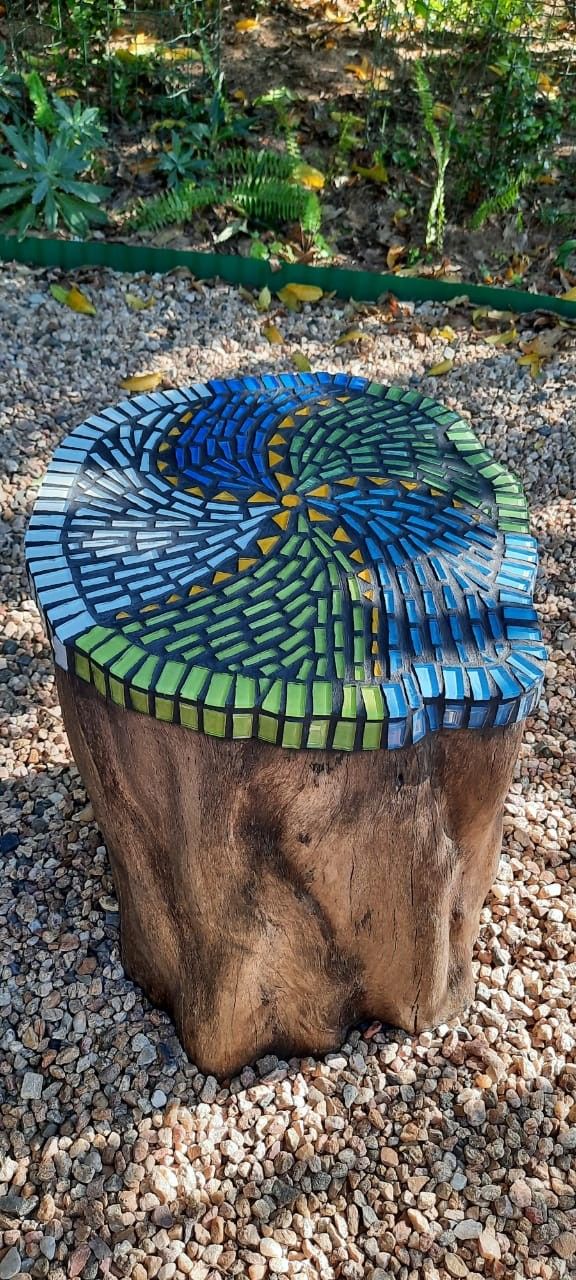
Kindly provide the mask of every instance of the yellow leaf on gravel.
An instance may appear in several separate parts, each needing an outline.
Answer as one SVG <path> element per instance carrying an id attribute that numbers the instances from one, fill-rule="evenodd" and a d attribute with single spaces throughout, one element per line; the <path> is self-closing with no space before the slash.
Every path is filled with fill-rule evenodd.
<path id="1" fill-rule="evenodd" d="M 440 376 L 446 374 L 452 369 L 454 362 L 452 359 L 446 359 L 429 368 L 426 372 L 428 376 Z"/>
<path id="2" fill-rule="evenodd" d="M 338 337 L 335 342 L 335 345 L 343 345 L 360 341 L 365 338 L 366 335 L 359 329 L 351 329 Z"/>
<path id="3" fill-rule="evenodd" d="M 441 328 L 433 327 L 430 332 L 430 337 L 435 339 L 439 337 L 449 342 L 455 340 L 457 336 L 455 332 L 451 326 L 447 325 Z"/>
<path id="4" fill-rule="evenodd" d="M 146 372 L 133 375 L 122 380 L 120 385 L 123 389 L 136 392 L 144 392 L 153 390 L 158 387 L 163 380 L 164 376 L 163 372 Z"/>
<path id="5" fill-rule="evenodd" d="M 270 306 L 271 300 L 271 292 L 268 286 L 264 286 L 259 293 L 256 303 L 257 310 L 261 312 L 266 312 Z"/>
<path id="6" fill-rule="evenodd" d="M 138 311 L 148 309 L 154 305 L 156 301 L 154 296 L 144 299 L 134 294 L 128 292 L 125 296 L 126 303 L 131 310 Z"/>
<path id="7" fill-rule="evenodd" d="M 323 297 L 323 291 L 320 287 L 306 284 L 290 283 L 278 291 L 278 296 L 281 300 L 289 305 L 294 302 L 315 302 Z"/>
<path id="8" fill-rule="evenodd" d="M 235 22 L 235 30 L 241 33 L 253 31 L 259 27 L 259 21 L 255 18 L 244 18 Z"/>
<path id="9" fill-rule="evenodd" d="M 517 362 L 519 365 L 528 367 L 532 378 L 536 379 L 542 370 L 542 359 L 535 353 L 521 355 Z"/>
<path id="10" fill-rule="evenodd" d="M 503 345 L 508 345 L 516 341 L 518 336 L 516 328 L 512 328 L 512 329 L 498 333 L 490 334 L 485 337 L 485 342 L 490 345 L 496 346 Z"/>
<path id="11" fill-rule="evenodd" d="M 263 327 L 261 331 L 263 335 L 270 344 L 282 344 L 284 341 L 283 335 L 275 325 L 271 324 Z"/>
<path id="12" fill-rule="evenodd" d="M 576 285 L 561 295 L 562 300 L 567 301 L 576 301 Z"/>
<path id="13" fill-rule="evenodd" d="M 96 315 L 96 308 L 84 294 L 79 289 L 74 286 L 69 290 L 57 285 L 52 285 L 50 291 L 53 297 L 59 302 L 74 311 L 81 314 L 92 315 Z"/>
<path id="14" fill-rule="evenodd" d="M 293 171 L 293 177 L 298 184 L 310 190 L 321 190 L 325 184 L 325 176 L 320 170 L 306 163 L 302 162 L 297 165 Z"/>
<path id="15" fill-rule="evenodd" d="M 292 361 L 293 364 L 296 369 L 301 372 L 310 372 L 312 367 L 307 357 L 302 352 L 297 352 L 293 354 Z"/>

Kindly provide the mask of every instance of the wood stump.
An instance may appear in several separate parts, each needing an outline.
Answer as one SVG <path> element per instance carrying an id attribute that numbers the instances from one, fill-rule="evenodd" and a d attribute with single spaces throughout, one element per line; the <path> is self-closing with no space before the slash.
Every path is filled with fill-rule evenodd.
<path id="1" fill-rule="evenodd" d="M 324 1053 L 339 1046 L 349 1025 L 370 1016 L 415 1033 L 462 1010 L 472 998 L 472 953 L 482 906 L 496 870 L 501 843 L 503 805 L 519 748 L 523 726 L 438 732 L 405 749 L 362 752 L 292 751 L 254 741 L 219 740 L 115 706 L 79 677 L 57 667 L 57 683 L 67 734 L 109 851 L 120 906 L 122 962 L 128 975 L 172 1017 L 185 1050 L 204 1072 L 226 1077 L 268 1051 L 284 1056 Z"/>

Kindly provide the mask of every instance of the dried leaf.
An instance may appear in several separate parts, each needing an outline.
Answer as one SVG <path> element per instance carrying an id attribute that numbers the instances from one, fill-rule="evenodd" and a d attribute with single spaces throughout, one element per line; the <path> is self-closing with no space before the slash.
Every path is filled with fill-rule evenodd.
<path id="1" fill-rule="evenodd" d="M 323 291 L 320 287 L 306 284 L 290 283 L 278 291 L 278 296 L 282 301 L 288 305 L 295 302 L 315 302 L 323 297 Z"/>
<path id="2" fill-rule="evenodd" d="M 446 359 L 430 367 L 426 372 L 427 376 L 441 376 L 451 371 L 454 363 L 453 359 Z"/>
<path id="3" fill-rule="evenodd" d="M 255 18 L 244 18 L 235 22 L 235 30 L 241 33 L 253 31 L 259 27 L 259 20 Z"/>
<path id="4" fill-rule="evenodd" d="M 366 335 L 359 329 L 351 329 L 338 337 L 335 342 L 336 346 L 354 343 L 360 341 L 365 338 Z"/>
<path id="5" fill-rule="evenodd" d="M 293 177 L 299 185 L 311 190 L 321 190 L 325 184 L 325 176 L 320 170 L 306 163 L 302 162 L 297 165 L 293 171 Z"/>
<path id="6" fill-rule="evenodd" d="M 391 246 L 388 251 L 386 260 L 388 269 L 393 270 L 397 262 L 405 255 L 407 247 L 404 243 L 396 244 Z"/>
<path id="7" fill-rule="evenodd" d="M 292 361 L 293 364 L 296 369 L 301 372 L 310 372 L 312 367 L 307 357 L 302 352 L 297 352 L 293 354 Z"/>
<path id="8" fill-rule="evenodd" d="M 156 301 L 155 297 L 152 294 L 149 298 L 144 299 L 137 295 L 128 292 L 125 296 L 126 303 L 131 310 L 139 311 L 148 309 L 154 305 Z"/>
<path id="9" fill-rule="evenodd" d="M 558 325 L 553 328 L 545 329 L 533 339 L 526 343 L 521 343 L 521 349 L 525 355 L 535 355 L 544 359 L 549 358 L 554 354 L 555 348 L 559 342 L 563 339 L 565 332 L 563 325 Z"/>
<path id="10" fill-rule="evenodd" d="M 51 285 L 50 290 L 53 297 L 59 302 L 75 312 L 87 315 L 96 315 L 96 309 L 90 300 L 75 286 L 68 290 L 58 285 Z"/>
<path id="11" fill-rule="evenodd" d="M 264 286 L 259 293 L 256 303 L 257 310 L 261 312 L 265 312 L 268 310 L 271 303 L 271 292 L 268 286 Z"/>
<path id="12" fill-rule="evenodd" d="M 283 335 L 275 325 L 271 324 L 263 327 L 261 331 L 263 335 L 271 345 L 278 345 L 284 342 Z"/>
<path id="13" fill-rule="evenodd" d="M 561 295 L 562 300 L 567 301 L 576 301 L 576 285 Z"/>
<path id="14" fill-rule="evenodd" d="M 345 65 L 345 70 L 355 76 L 360 82 L 366 82 L 371 80 L 373 73 L 373 66 L 369 59 L 364 55 L 358 64 L 350 63 Z"/>
<path id="15" fill-rule="evenodd" d="M 120 382 L 120 385 L 123 389 L 136 392 L 144 392 L 153 390 L 159 386 L 163 380 L 164 375 L 161 371 L 140 373 L 127 377 Z"/>
<path id="16" fill-rule="evenodd" d="M 452 113 L 452 109 L 445 103 L 439 101 L 434 103 L 432 113 L 434 120 L 441 122 L 446 122 L 451 119 Z"/>
<path id="17" fill-rule="evenodd" d="M 490 345 L 495 346 L 508 345 L 516 341 L 518 336 L 516 328 L 511 329 L 499 333 L 491 334 L 485 336 L 485 342 Z"/>

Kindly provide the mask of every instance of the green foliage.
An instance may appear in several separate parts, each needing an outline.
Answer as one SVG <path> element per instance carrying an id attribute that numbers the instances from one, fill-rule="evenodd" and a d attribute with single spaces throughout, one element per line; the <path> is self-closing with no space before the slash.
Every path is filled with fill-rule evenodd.
<path id="1" fill-rule="evenodd" d="M 443 137 L 435 117 L 435 103 L 429 79 L 421 63 L 417 63 L 414 68 L 414 77 L 423 123 L 429 138 L 431 152 L 436 168 L 436 175 L 433 192 L 428 212 L 426 231 L 426 245 L 441 250 L 443 242 L 446 219 L 445 206 L 445 174 L 450 159 L 451 139 L 453 128 L 453 121 L 451 115 L 447 131 Z"/>
<path id="2" fill-rule="evenodd" d="M 62 221 L 75 235 L 83 235 L 92 223 L 102 223 L 107 220 L 99 205 L 108 192 L 106 188 L 80 180 L 79 175 L 86 170 L 86 158 L 83 146 L 71 146 L 67 137 L 59 133 L 51 140 L 38 128 L 26 131 L 4 124 L 2 131 L 10 149 L 9 154 L 0 154 L 0 210 L 10 210 L 8 216 L 2 219 L 2 231 L 15 229 L 22 238 L 31 227 L 43 226 L 53 232 Z"/>
<path id="3" fill-rule="evenodd" d="M 0 42 L 0 119 L 16 121 L 22 118 L 24 107 L 24 85 L 22 77 L 12 70 L 8 63 L 6 55 L 6 46 Z"/>
<path id="4" fill-rule="evenodd" d="M 206 167 L 206 162 L 199 158 L 201 139 L 205 142 L 209 132 L 208 125 L 197 125 L 195 129 L 206 131 L 203 135 L 198 133 L 198 145 L 191 145 L 186 138 L 182 138 L 174 129 L 171 135 L 171 145 L 163 153 L 158 163 L 158 169 L 166 175 L 167 183 L 169 189 L 187 180 L 195 173 Z"/>
<path id="5" fill-rule="evenodd" d="M 306 233 L 313 234 L 319 229 L 321 216 L 319 200 L 315 193 L 301 188 L 293 179 L 295 163 L 291 156 L 270 151 L 253 152 L 238 149 L 223 153 L 214 159 L 214 172 L 216 180 L 199 186 L 191 182 L 182 182 L 166 193 L 140 202 L 129 218 L 131 225 L 137 228 L 156 231 L 173 223 L 186 221 L 202 207 L 224 204 L 237 208 L 254 221 L 274 225 L 284 222 L 299 222 Z"/>
<path id="6" fill-rule="evenodd" d="M 481 202 L 474 214 L 470 224 L 473 229 L 479 229 L 483 227 L 490 217 L 506 213 L 517 204 L 522 188 L 527 180 L 527 174 L 524 170 L 518 177 L 509 182 L 507 186 Z"/>

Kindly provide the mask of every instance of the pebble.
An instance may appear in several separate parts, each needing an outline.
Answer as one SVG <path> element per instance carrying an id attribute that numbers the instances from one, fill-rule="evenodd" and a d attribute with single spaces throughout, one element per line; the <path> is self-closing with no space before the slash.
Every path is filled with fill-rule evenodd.
<path id="1" fill-rule="evenodd" d="M 11 1280 L 21 1272 L 21 1257 L 17 1248 L 11 1247 L 0 1260 L 0 1280 Z"/>
<path id="2" fill-rule="evenodd" d="M 412 1280 L 480 1279 L 567 1280 L 575 1258 L 576 1042 L 574 1023 L 576 887 L 571 856 L 576 846 L 576 712 L 573 699 L 576 620 L 573 573 L 576 550 L 576 454 L 572 438 L 576 392 L 576 360 L 567 345 L 534 381 L 507 351 L 489 347 L 468 321 L 437 303 L 403 309 L 384 325 L 379 311 L 361 317 L 369 336 L 360 354 L 333 343 L 356 320 L 346 302 L 326 299 L 297 313 L 271 312 L 285 335 L 285 348 L 270 348 L 261 340 L 259 312 L 234 288 L 192 282 L 188 273 L 135 278 L 95 269 L 67 276 L 10 265 L 0 272 L 0 432 L 0 530 L 3 546 L 0 592 L 0 1014 L 1 1028 L 0 1278 L 21 1274 L 34 1280 L 96 1280 L 99 1275 L 137 1280 L 210 1280 L 222 1276 Z M 183 1055 L 168 1017 L 148 1003 L 120 966 L 117 905 L 107 855 L 69 751 L 56 696 L 49 650 L 23 571 L 21 537 L 48 456 L 68 427 L 122 397 L 119 380 L 136 366 L 164 371 L 169 386 L 243 371 L 272 372 L 289 364 L 292 350 L 302 350 L 316 366 L 421 388 L 475 421 L 480 437 L 525 483 L 541 548 L 538 600 L 550 651 L 544 699 L 529 723 L 505 807 L 503 851 L 475 949 L 475 1003 L 443 1026 L 414 1036 L 368 1020 L 324 1057 L 284 1060 L 268 1052 L 228 1082 L 205 1076 Z M 449 323 L 456 329 L 454 369 L 439 384 L 423 375 L 432 362 L 427 329 Z M 73 279 L 95 299 L 96 316 L 67 314 L 50 295 L 49 284 Z M 133 311 L 124 303 L 127 289 L 157 299 L 149 311 Z M 529 337 L 532 318 L 523 317 L 518 332 Z"/>

